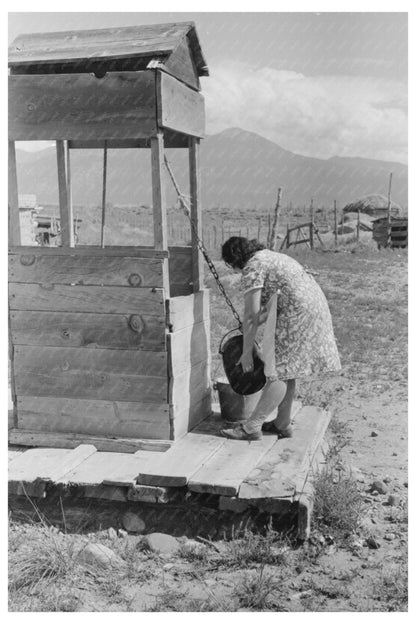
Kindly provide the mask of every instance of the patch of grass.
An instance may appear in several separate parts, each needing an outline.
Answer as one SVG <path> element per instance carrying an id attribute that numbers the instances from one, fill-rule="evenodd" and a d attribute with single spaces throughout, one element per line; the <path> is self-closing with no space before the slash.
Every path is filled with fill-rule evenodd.
<path id="1" fill-rule="evenodd" d="M 248 565 L 258 563 L 264 564 L 285 565 L 287 564 L 288 543 L 286 539 L 282 538 L 279 533 L 268 529 L 266 535 L 257 534 L 247 530 L 243 538 L 232 540 L 226 544 L 225 556 L 223 560 L 227 565 L 232 566 L 246 567 Z"/>
<path id="2" fill-rule="evenodd" d="M 337 469 L 336 463 L 332 460 L 314 477 L 315 499 L 313 514 L 313 520 L 316 525 L 324 525 L 334 530 L 343 531 L 349 533 L 354 532 L 357 528 L 364 509 L 361 492 L 356 480 L 349 474 Z"/>
<path id="3" fill-rule="evenodd" d="M 383 606 L 382 611 L 399 612 L 407 611 L 408 607 L 408 573 L 407 566 L 401 565 L 382 569 L 380 575 L 377 575 L 373 584 L 373 598 L 381 602 Z"/>
<path id="4" fill-rule="evenodd" d="M 181 547 L 178 554 L 182 558 L 191 563 L 198 563 L 202 564 L 207 563 L 209 559 L 209 555 L 206 547 L 202 545 L 184 543 Z"/>
<path id="5" fill-rule="evenodd" d="M 27 541 L 18 548 L 15 542 L 10 550 L 9 563 L 9 580 L 11 590 L 26 589 L 32 590 L 40 583 L 44 581 L 50 582 L 65 578 L 74 570 L 75 566 L 76 551 L 74 545 L 74 541 L 65 536 L 57 534 L 51 527 L 34 527 L 32 531 L 26 531 Z M 18 533 L 15 532 L 11 541 L 18 539 Z"/>
<path id="6" fill-rule="evenodd" d="M 279 595 L 282 585 L 282 578 L 281 574 L 276 575 L 265 571 L 265 565 L 263 564 L 258 571 L 249 573 L 244 576 L 237 590 L 236 595 L 239 601 L 240 607 L 252 609 L 257 611 L 261 611 L 267 609 L 272 609 L 276 611 L 282 610 L 279 603 Z"/>

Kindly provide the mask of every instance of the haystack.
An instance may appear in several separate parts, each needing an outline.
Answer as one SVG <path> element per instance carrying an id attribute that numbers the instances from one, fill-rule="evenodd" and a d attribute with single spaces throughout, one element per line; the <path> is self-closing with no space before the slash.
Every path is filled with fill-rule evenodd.
<path id="1" fill-rule="evenodd" d="M 343 209 L 344 214 L 347 213 L 356 213 L 359 211 L 364 214 L 369 215 L 372 219 L 387 216 L 388 206 L 388 200 L 385 196 L 377 194 L 370 194 L 358 199 L 351 203 L 346 205 Z M 398 216 L 401 211 L 401 207 L 395 202 L 391 201 L 391 216 Z"/>

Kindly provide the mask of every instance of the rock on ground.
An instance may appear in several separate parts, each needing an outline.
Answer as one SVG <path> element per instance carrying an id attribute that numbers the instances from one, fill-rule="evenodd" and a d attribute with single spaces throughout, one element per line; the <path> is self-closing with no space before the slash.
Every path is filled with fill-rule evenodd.
<path id="1" fill-rule="evenodd" d="M 125 562 L 111 549 L 101 544 L 88 543 L 87 546 L 80 551 L 78 556 L 81 561 L 92 566 L 97 566 L 103 568 L 110 568 L 112 567 L 121 568 L 125 566 Z"/>
<path id="2" fill-rule="evenodd" d="M 135 512 L 128 511 L 123 515 L 122 522 L 124 529 L 130 532 L 142 534 L 145 530 L 145 523 Z"/>
<path id="3" fill-rule="evenodd" d="M 177 539 L 167 534 L 161 533 L 152 533 L 144 537 L 144 542 L 148 549 L 154 552 L 164 554 L 174 554 L 180 548 L 180 544 Z"/>

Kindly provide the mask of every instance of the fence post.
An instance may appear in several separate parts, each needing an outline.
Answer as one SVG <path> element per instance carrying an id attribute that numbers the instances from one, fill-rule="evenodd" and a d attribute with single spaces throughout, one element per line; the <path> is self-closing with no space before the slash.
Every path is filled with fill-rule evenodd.
<path id="1" fill-rule="evenodd" d="M 335 247 L 338 247 L 338 242 L 337 217 L 337 203 L 335 199 L 334 202 L 334 229 L 335 243 Z"/>
<path id="2" fill-rule="evenodd" d="M 357 211 L 357 242 L 359 241 L 360 237 L 360 208 L 358 208 Z"/>
<path id="3" fill-rule="evenodd" d="M 393 173 L 390 173 L 389 180 L 388 196 L 387 217 L 387 246 L 390 247 L 391 245 L 391 193 L 392 177 Z"/>
<path id="4" fill-rule="evenodd" d="M 269 245 L 268 245 L 271 250 L 275 250 L 277 239 L 277 233 L 279 213 L 281 200 L 281 194 L 282 190 L 279 186 L 277 195 L 277 199 L 274 212 L 274 218 L 271 232 L 270 234 Z"/>

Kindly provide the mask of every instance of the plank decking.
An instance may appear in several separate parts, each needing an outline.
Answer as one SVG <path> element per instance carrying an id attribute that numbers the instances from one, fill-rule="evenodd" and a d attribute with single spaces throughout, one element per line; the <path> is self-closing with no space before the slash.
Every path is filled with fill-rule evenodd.
<path id="1" fill-rule="evenodd" d="M 217 412 L 165 451 L 145 450 L 129 453 L 98 451 L 92 444 L 81 444 L 72 450 L 59 448 L 36 448 L 25 450 L 21 447 L 11 447 L 9 451 L 9 486 L 11 494 L 46 497 L 49 487 L 79 486 L 84 488 L 84 496 L 116 500 L 166 503 L 177 499 L 181 492 L 207 493 L 218 497 L 218 508 L 238 512 L 251 508 L 261 509 L 273 513 L 293 504 L 299 508 L 299 527 L 304 537 L 308 534 L 313 497 L 311 486 L 311 473 L 322 459 L 320 455 L 324 435 L 330 419 L 330 413 L 315 407 L 301 407 L 297 404 L 294 410 L 294 438 L 278 440 L 275 434 L 265 434 L 262 440 L 252 442 L 227 440 L 218 434 L 223 421 Z"/>

